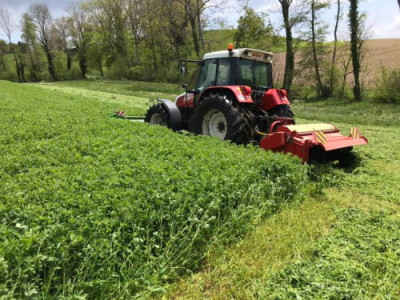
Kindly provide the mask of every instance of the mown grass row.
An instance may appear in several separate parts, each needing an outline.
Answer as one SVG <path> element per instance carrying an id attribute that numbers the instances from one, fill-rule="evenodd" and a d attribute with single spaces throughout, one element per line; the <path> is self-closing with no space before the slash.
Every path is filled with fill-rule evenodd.
<path id="1" fill-rule="evenodd" d="M 400 220 L 392 217 L 393 210 L 382 209 L 372 212 L 368 212 L 353 207 L 337 212 L 338 218 L 331 233 L 327 238 L 315 244 L 310 259 L 288 265 L 280 271 L 267 278 L 258 280 L 254 283 L 255 299 L 295 299 L 300 297 L 304 299 L 356 299 L 395 298 L 400 297 L 400 277 L 398 271 L 400 267 L 399 251 L 400 247 Z"/>
<path id="2" fill-rule="evenodd" d="M 370 102 L 362 103 L 329 100 L 317 102 L 301 102 L 294 105 L 295 115 L 309 118 L 313 120 L 329 121 L 338 126 L 343 134 L 347 134 L 352 126 L 359 126 L 362 132 L 369 140 L 369 145 L 354 148 L 359 158 L 352 165 L 344 169 L 329 165 L 313 166 L 310 172 L 313 182 L 324 189 L 318 190 L 301 205 L 290 209 L 286 209 L 257 228 L 236 245 L 221 253 L 211 253 L 202 271 L 172 287 L 170 291 L 170 297 L 176 299 L 323 299 L 396 299 L 400 297 L 400 279 L 398 271 L 400 264 L 400 213 L 400 185 L 400 154 L 397 146 L 400 130 L 398 126 L 377 126 L 381 120 L 374 114 L 378 108 L 385 113 L 384 123 L 388 124 L 390 120 L 399 120 L 396 111 L 400 108 L 395 105 L 373 106 Z M 309 123 L 311 120 L 296 118 L 297 123 Z"/>
<path id="3" fill-rule="evenodd" d="M 198 268 L 208 248 L 228 243 L 247 231 L 263 218 L 274 213 L 286 204 L 301 199 L 303 187 L 307 184 L 307 168 L 295 159 L 262 151 L 253 147 L 240 147 L 211 138 L 180 135 L 164 128 L 109 118 L 109 114 L 116 110 L 128 110 L 135 114 L 135 104 L 102 101 L 45 89 L 0 81 L 2 96 L 0 100 L 0 259 L 0 296 L 11 298 L 38 297 L 127 298 L 140 295 L 158 293 L 163 285 Z"/>
<path id="4" fill-rule="evenodd" d="M 218 300 L 229 299 L 397 299 L 400 295 L 400 280 L 398 269 L 400 265 L 399 252 L 400 241 L 398 205 L 384 201 L 376 202 L 373 198 L 345 189 L 341 191 L 335 188 L 325 190 L 325 195 L 307 200 L 300 205 L 285 210 L 264 222 L 237 244 L 221 252 L 211 253 L 203 271 L 183 280 L 177 285 L 173 285 L 169 291 L 169 299 L 214 299 Z"/>

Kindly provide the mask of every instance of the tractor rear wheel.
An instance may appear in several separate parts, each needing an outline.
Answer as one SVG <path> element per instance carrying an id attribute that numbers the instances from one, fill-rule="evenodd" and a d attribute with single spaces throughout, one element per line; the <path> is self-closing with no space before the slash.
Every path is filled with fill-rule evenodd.
<path id="1" fill-rule="evenodd" d="M 145 122 L 156 125 L 167 126 L 165 127 L 170 127 L 169 115 L 168 112 L 164 106 L 160 103 L 156 104 L 155 104 L 149 108 L 146 114 L 145 118 Z"/>
<path id="2" fill-rule="evenodd" d="M 279 105 L 268 111 L 268 114 L 271 116 L 283 117 L 288 118 L 293 118 L 294 116 L 294 115 L 289 105 Z"/>
<path id="3" fill-rule="evenodd" d="M 239 107 L 235 107 L 232 99 L 228 95 L 210 94 L 203 99 L 195 110 L 192 118 L 190 122 L 190 129 L 193 133 L 217 137 L 223 140 L 230 140 L 239 144 L 247 143 L 249 140 L 249 136 L 246 131 L 246 125 L 245 125 L 243 113 L 241 113 Z"/>

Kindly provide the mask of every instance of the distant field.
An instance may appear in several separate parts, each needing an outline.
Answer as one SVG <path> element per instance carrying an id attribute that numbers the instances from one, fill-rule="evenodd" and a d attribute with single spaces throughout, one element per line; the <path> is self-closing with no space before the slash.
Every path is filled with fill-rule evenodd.
<path id="1" fill-rule="evenodd" d="M 365 57 L 362 62 L 362 70 L 361 77 L 364 85 L 368 88 L 374 88 L 375 78 L 380 75 L 380 67 L 395 68 L 400 68 L 400 61 L 399 57 L 400 53 L 400 39 L 377 39 L 365 41 Z M 274 58 L 274 72 L 277 76 L 275 81 L 280 82 L 284 72 L 285 58 L 285 53 L 277 53 Z M 297 79 L 295 79 L 295 83 L 302 83 L 303 81 L 302 75 L 298 75 Z M 298 65 L 300 58 L 300 52 L 296 52 L 296 62 Z M 301 68 L 297 65 L 297 71 L 302 72 Z M 351 73 L 348 77 L 349 83 L 351 79 Z M 340 61 L 337 65 L 341 65 Z"/>

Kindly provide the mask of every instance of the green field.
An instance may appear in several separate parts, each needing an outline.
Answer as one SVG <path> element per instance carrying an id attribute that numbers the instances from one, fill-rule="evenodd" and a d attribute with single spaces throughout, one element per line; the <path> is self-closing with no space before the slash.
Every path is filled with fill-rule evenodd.
<path id="1" fill-rule="evenodd" d="M 0 297 L 21 299 L 30 296 L 39 298 L 60 297 L 99 299 L 124 298 L 159 294 L 165 285 L 200 268 L 209 247 L 221 247 L 234 241 L 262 220 L 290 203 L 300 201 L 308 180 L 307 169 L 296 159 L 266 152 L 254 147 L 240 147 L 215 139 L 178 134 L 162 127 L 130 122 L 109 117 L 115 110 L 125 110 L 134 114 L 143 114 L 149 99 L 62 85 L 28 85 L 0 82 L 2 94 L 0 109 L 0 220 Z M 292 182 L 285 186 L 279 182 Z"/>
<path id="2" fill-rule="evenodd" d="M 252 147 L 237 146 L 211 138 L 174 133 L 164 128 L 109 118 L 113 111 L 124 110 L 131 115 L 143 115 L 151 99 L 158 97 L 173 99 L 181 90 L 176 85 L 129 82 L 84 81 L 49 84 L 14 84 L 0 81 L 0 155 L 0 296 L 4 298 L 58 298 L 73 299 L 153 297 L 197 299 L 395 299 L 400 297 L 400 155 L 397 147 L 400 132 L 399 106 L 352 103 L 348 101 L 295 102 L 293 107 L 299 123 L 326 121 L 334 123 L 346 133 L 356 124 L 371 143 L 356 150 L 359 160 L 344 170 L 335 165 L 304 166 L 295 159 Z"/>

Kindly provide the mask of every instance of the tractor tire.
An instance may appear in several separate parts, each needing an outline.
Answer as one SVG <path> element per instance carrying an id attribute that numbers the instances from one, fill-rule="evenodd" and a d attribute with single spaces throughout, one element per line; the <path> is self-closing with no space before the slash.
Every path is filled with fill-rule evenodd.
<path id="1" fill-rule="evenodd" d="M 170 128 L 170 124 L 169 115 L 167 109 L 160 103 L 156 104 L 155 104 L 149 108 L 146 114 L 145 119 L 144 121 L 151 124 L 163 126 Z"/>
<path id="2" fill-rule="evenodd" d="M 240 144 L 245 144 L 249 142 L 249 136 L 250 136 L 246 130 L 246 125 L 244 121 L 244 116 L 241 112 L 238 105 L 234 107 L 234 103 L 230 96 L 217 94 L 210 94 L 201 101 L 195 110 L 191 119 L 189 127 L 191 132 L 201 135 L 214 136 L 224 140 L 230 140 L 235 143 Z"/>
<path id="3" fill-rule="evenodd" d="M 268 113 L 271 117 L 272 116 L 280 117 L 293 118 L 294 116 L 290 106 L 286 105 L 279 105 L 268 111 Z"/>

